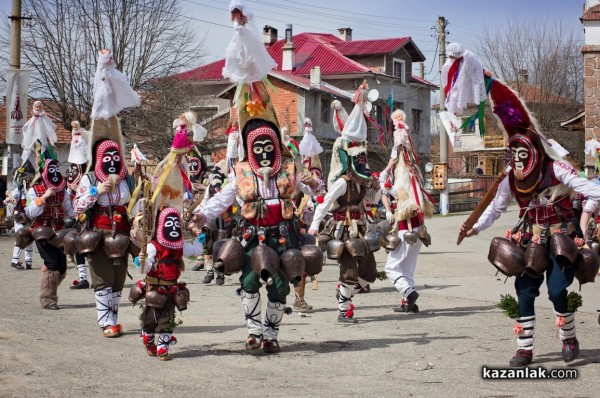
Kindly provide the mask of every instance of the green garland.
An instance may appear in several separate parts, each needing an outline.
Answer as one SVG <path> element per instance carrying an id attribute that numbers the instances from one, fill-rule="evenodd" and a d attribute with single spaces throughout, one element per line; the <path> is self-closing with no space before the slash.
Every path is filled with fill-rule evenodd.
<path id="1" fill-rule="evenodd" d="M 500 295 L 500 301 L 497 305 L 498 308 L 502 309 L 504 314 L 510 318 L 515 319 L 519 317 L 519 309 L 517 300 L 510 294 Z M 583 302 L 582 297 L 578 292 L 572 291 L 567 295 L 567 310 L 570 314 L 576 312 L 578 308 L 582 306 Z"/>
<path id="2" fill-rule="evenodd" d="M 387 280 L 387 275 L 385 271 L 381 271 L 377 273 L 377 279 L 380 280 Z"/>
<path id="3" fill-rule="evenodd" d="M 578 293 L 574 291 L 570 291 L 567 297 L 567 310 L 569 313 L 573 313 L 577 311 L 578 308 L 582 306 L 583 303 L 582 296 Z"/>
<path id="4" fill-rule="evenodd" d="M 518 318 L 519 314 L 519 309 L 517 300 L 510 294 L 500 295 L 500 301 L 497 305 L 498 308 L 502 309 L 504 314 L 510 318 L 514 319 Z"/>

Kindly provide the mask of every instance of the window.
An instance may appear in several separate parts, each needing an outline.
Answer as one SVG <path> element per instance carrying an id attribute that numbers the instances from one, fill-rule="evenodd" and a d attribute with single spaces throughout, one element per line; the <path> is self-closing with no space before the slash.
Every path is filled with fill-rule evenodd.
<path id="1" fill-rule="evenodd" d="M 399 81 L 401 84 L 405 84 L 405 61 L 398 59 L 393 58 L 393 76 L 397 77 Z"/>
<path id="2" fill-rule="evenodd" d="M 423 111 L 418 109 L 412 109 L 412 131 L 415 136 L 419 136 L 421 133 L 421 123 Z"/>
<path id="3" fill-rule="evenodd" d="M 479 120 L 477 118 L 473 124 L 469 124 L 467 126 L 466 125 L 462 131 L 463 136 L 464 135 L 469 134 L 474 134 L 479 133 L 479 128 L 478 124 Z M 465 119 L 459 119 L 459 120 L 461 124 L 465 122 Z"/>
<path id="4" fill-rule="evenodd" d="M 373 115 L 372 115 L 375 120 L 380 126 L 384 126 L 384 113 L 383 109 L 381 105 L 375 105 L 373 108 Z"/>
<path id="5" fill-rule="evenodd" d="M 322 99 L 321 102 L 321 122 L 324 123 L 331 123 L 332 120 L 330 112 L 331 106 L 331 101 L 327 99 Z"/>

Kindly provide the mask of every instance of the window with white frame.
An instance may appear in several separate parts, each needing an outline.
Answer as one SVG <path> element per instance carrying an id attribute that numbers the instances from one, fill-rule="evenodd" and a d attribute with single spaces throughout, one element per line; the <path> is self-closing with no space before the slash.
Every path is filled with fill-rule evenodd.
<path id="1" fill-rule="evenodd" d="M 399 80 L 401 84 L 405 84 L 405 61 L 403 60 L 394 58 L 393 61 L 393 76 L 394 76 L 399 79 Z"/>

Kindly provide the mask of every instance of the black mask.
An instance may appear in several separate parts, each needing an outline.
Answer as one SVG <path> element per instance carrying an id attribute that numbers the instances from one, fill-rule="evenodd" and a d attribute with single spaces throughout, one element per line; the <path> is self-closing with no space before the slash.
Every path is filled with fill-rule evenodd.
<path id="1" fill-rule="evenodd" d="M 106 175 L 115 174 L 119 174 L 121 170 L 122 164 L 119 151 L 115 148 L 108 148 L 105 152 L 101 160 L 102 162 L 102 170 Z"/>
<path id="2" fill-rule="evenodd" d="M 60 182 L 62 178 L 62 175 L 60 174 L 59 167 L 56 163 L 53 162 L 48 165 L 48 180 L 54 185 L 59 185 Z"/>
<path id="3" fill-rule="evenodd" d="M 68 168 L 66 173 L 67 175 L 67 181 L 70 185 L 71 184 L 78 180 L 80 173 L 80 167 L 78 164 L 72 163 L 69 168 Z"/>
<path id="4" fill-rule="evenodd" d="M 198 158 L 190 158 L 189 163 L 189 168 L 190 174 L 195 175 L 200 171 L 200 164 Z"/>
<path id="5" fill-rule="evenodd" d="M 275 163 L 275 147 L 273 142 L 270 137 L 261 135 L 257 137 L 254 143 L 252 150 L 256 162 L 259 167 L 273 167 Z"/>
<path id="6" fill-rule="evenodd" d="M 173 242 L 177 241 L 181 239 L 181 229 L 180 218 L 173 214 L 167 216 L 164 223 L 163 230 L 163 235 L 166 240 Z"/>
<path id="7" fill-rule="evenodd" d="M 354 164 L 355 170 L 359 173 L 363 175 L 370 175 L 370 173 L 367 168 L 367 161 L 366 154 L 362 153 L 361 153 L 354 158 Z"/>

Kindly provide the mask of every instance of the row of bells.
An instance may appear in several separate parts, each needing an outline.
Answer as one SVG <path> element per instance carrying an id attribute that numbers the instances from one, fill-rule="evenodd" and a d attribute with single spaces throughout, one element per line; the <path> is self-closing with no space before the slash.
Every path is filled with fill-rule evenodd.
<path id="1" fill-rule="evenodd" d="M 581 284 L 594 282 L 600 266 L 600 257 L 595 249 L 589 248 L 578 248 L 573 239 L 563 233 L 555 233 L 550 237 L 548 248 L 541 244 L 530 242 L 525 249 L 506 238 L 496 237 L 491 242 L 488 259 L 497 270 L 508 277 L 525 274 L 531 277 L 536 278 L 540 276 L 547 270 L 551 263 L 551 255 L 561 268 L 574 268 L 575 276 Z"/>

